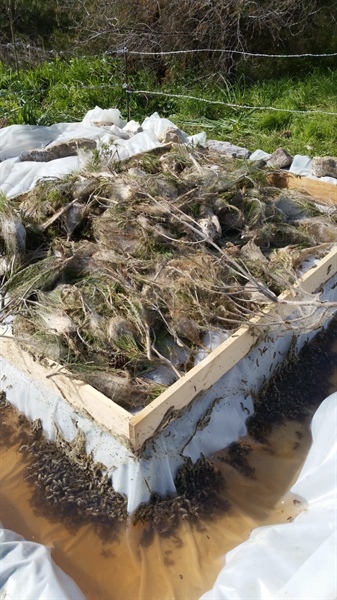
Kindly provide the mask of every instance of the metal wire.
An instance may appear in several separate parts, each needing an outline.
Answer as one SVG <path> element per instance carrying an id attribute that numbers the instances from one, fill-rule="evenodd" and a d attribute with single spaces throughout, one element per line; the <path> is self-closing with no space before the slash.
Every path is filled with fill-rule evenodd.
<path id="1" fill-rule="evenodd" d="M 218 100 L 211 100 L 200 97 L 190 95 L 176 94 L 172 94 L 164 92 L 159 91 L 139 90 L 133 90 L 132 93 L 135 94 L 151 95 L 158 96 L 163 96 L 171 98 L 186 99 L 198 101 L 215 105 L 219 105 L 226 106 L 231 108 L 235 108 L 253 110 L 266 110 L 298 114 L 319 114 L 333 116 L 337 116 L 337 112 L 324 111 L 320 110 L 301 110 L 280 108 L 268 106 L 259 106 L 247 105 L 235 103 L 228 103 Z"/>
<path id="2" fill-rule="evenodd" d="M 335 53 L 331 53 L 315 54 L 311 53 L 295 54 L 278 54 L 256 53 L 249 52 L 236 50 L 218 49 L 207 48 L 205 49 L 184 50 L 168 51 L 159 51 L 155 52 L 139 51 L 129 51 L 129 55 L 157 56 L 156 55 L 160 56 L 173 55 L 195 53 L 200 53 L 207 52 L 216 53 L 235 54 L 239 55 L 252 57 L 273 58 L 291 58 L 314 57 L 332 57 L 337 56 L 337 52 Z"/>
<path id="3" fill-rule="evenodd" d="M 292 58 L 316 58 L 333 57 L 337 56 L 337 52 L 333 53 L 314 53 L 292 54 L 278 54 L 258 53 L 229 49 L 223 49 L 203 48 L 201 49 L 194 49 L 163 51 L 144 51 L 128 50 L 128 54 L 142 56 L 163 56 L 198 53 L 217 53 L 232 54 L 251 57 L 287 59 Z M 51 55 L 52 56 L 65 55 L 74 56 L 80 58 L 97 58 L 106 56 L 117 55 L 121 53 L 121 49 L 119 48 L 112 50 L 106 51 L 100 54 L 92 55 L 80 55 L 73 51 L 67 50 L 47 50 L 43 48 L 34 46 L 20 42 L 14 45 L 11 43 L 0 43 L 0 47 L 13 49 L 19 46 L 24 49 Z"/>
<path id="4" fill-rule="evenodd" d="M 81 84 L 75 88 L 78 90 L 91 89 L 95 89 L 116 88 L 123 89 L 123 84 L 113 84 L 91 85 L 85 85 Z M 0 96 L 5 96 L 14 95 L 18 96 L 31 93 L 35 93 L 39 90 L 35 89 L 29 89 L 13 90 L 7 89 L 9 90 L 0 90 Z M 70 89 L 76 86 L 72 85 Z"/>
<path id="5" fill-rule="evenodd" d="M 137 90 L 128 88 L 128 93 L 134 95 L 142 95 L 161 96 L 171 98 L 191 100 L 216 105 L 245 110 L 251 110 L 268 111 L 281 112 L 293 114 L 318 114 L 332 116 L 337 116 L 337 112 L 320 110 L 305 110 L 281 108 L 270 106 L 263 106 L 249 105 L 229 102 L 225 102 L 220 100 L 213 100 L 191 95 L 177 94 L 160 91 L 142 90 Z M 90 89 L 97 89 L 118 88 L 123 91 L 124 87 L 124 84 L 104 84 L 100 85 L 89 85 L 91 86 L 81 85 L 75 89 L 81 90 Z M 21 91 L 13 90 L 0 90 L 0 96 L 11 96 L 9 95 L 23 96 L 30 93 L 36 93 L 36 89 L 19 90 Z"/>
<path id="6" fill-rule="evenodd" d="M 310 53 L 300 54 L 276 54 L 254 53 L 236 50 L 216 49 L 206 48 L 208 49 L 181 50 L 162 52 L 131 51 L 126 47 L 120 47 L 119 49 L 108 51 L 98 55 L 81 56 L 72 51 L 61 51 L 47 50 L 19 42 L 17 45 L 0 43 L 0 47 L 11 48 L 22 47 L 26 49 L 44 53 L 54 57 L 61 55 L 75 56 L 79 58 L 101 58 L 114 55 L 119 56 L 123 55 L 124 59 L 126 55 L 152 56 L 162 56 L 195 53 L 211 52 L 231 54 L 235 54 L 252 57 L 271 58 L 292 58 L 315 57 L 328 57 L 337 56 L 337 53 L 314 54 Z M 329 116 L 337 116 L 337 112 L 320 110 L 306 110 L 279 108 L 271 106 L 256 106 L 208 99 L 191 95 L 177 94 L 160 91 L 140 90 L 132 90 L 127 85 L 127 90 L 128 94 L 138 95 L 161 96 L 171 98 L 191 100 L 216 105 L 243 110 L 248 110 L 269 111 L 308 115 L 313 114 L 317 114 Z M 87 85 L 79 84 L 76 89 L 98 89 L 119 88 L 121 91 L 126 89 L 126 84 L 111 84 L 91 85 Z M 15 90 L 7 89 L 9 90 L 0 90 L 0 96 L 11 96 L 9 95 L 22 96 L 32 93 L 36 93 L 37 89 Z"/>

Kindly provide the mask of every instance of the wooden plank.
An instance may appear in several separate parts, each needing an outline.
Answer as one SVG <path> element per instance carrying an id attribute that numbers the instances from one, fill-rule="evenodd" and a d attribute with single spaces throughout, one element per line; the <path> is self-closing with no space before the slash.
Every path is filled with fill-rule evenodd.
<path id="1" fill-rule="evenodd" d="M 305 291 L 309 293 L 313 293 L 315 292 L 334 275 L 337 273 L 337 246 L 334 246 L 328 254 L 319 261 L 318 265 L 305 273 L 298 281 L 294 287 L 300 287 Z M 292 294 L 288 291 L 281 293 L 280 298 L 286 297 Z"/>
<path id="2" fill-rule="evenodd" d="M 260 321 L 262 317 L 253 317 L 247 326 L 242 327 L 203 360 L 144 409 L 130 421 L 130 439 L 133 447 L 137 449 L 157 430 L 165 423 L 165 417 L 169 410 L 173 416 L 173 411 L 180 411 L 185 407 L 200 393 L 208 389 L 246 355 L 256 341 L 257 337 L 253 327 Z M 317 266 L 310 270 L 294 285 L 308 292 L 314 292 L 337 272 L 337 247 L 335 247 L 321 260 Z M 289 309 L 286 305 L 279 305 L 271 304 L 266 308 L 265 313 L 273 314 L 276 310 L 284 312 L 286 317 Z M 292 294 L 289 290 L 280 295 L 280 300 L 291 300 Z"/>
<path id="3" fill-rule="evenodd" d="M 268 179 L 271 184 L 281 188 L 295 189 L 318 199 L 325 203 L 332 203 L 337 204 L 337 185 L 317 179 L 314 179 L 297 175 L 287 172 L 278 171 L 269 175 Z"/>
<path id="4" fill-rule="evenodd" d="M 88 413 L 97 423 L 115 434 L 129 438 L 129 422 L 132 417 L 128 412 L 92 387 L 72 377 L 68 377 L 65 370 L 60 371 L 60 366 L 48 360 L 41 364 L 19 346 L 11 336 L 7 334 L 5 329 L 1 327 L 0 336 L 0 356 L 12 364 L 36 383 L 40 389 L 50 390 L 66 399 L 75 410 Z"/>
<path id="5" fill-rule="evenodd" d="M 184 409 L 199 393 L 208 389 L 223 375 L 235 365 L 239 360 L 243 358 L 257 339 L 257 334 L 244 327 L 238 330 L 227 340 L 207 356 L 180 379 L 172 385 L 149 405 L 134 417 L 130 423 L 130 437 L 133 448 L 137 449 L 160 427 L 169 411 L 178 411 Z"/>

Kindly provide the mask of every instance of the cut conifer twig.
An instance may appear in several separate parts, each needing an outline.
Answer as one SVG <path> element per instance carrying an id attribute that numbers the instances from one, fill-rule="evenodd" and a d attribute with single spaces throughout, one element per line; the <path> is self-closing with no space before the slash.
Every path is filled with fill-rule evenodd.
<path id="1" fill-rule="evenodd" d="M 259 282 L 254 279 L 247 269 L 243 268 L 238 262 L 234 260 L 210 238 L 205 236 L 203 232 L 198 227 L 198 223 L 188 215 L 187 218 L 191 223 L 187 222 L 185 214 L 178 208 L 174 206 L 171 207 L 174 218 L 187 227 L 197 235 L 201 237 L 201 241 L 209 244 L 220 253 L 220 254 L 228 263 L 236 274 L 240 275 L 247 279 L 259 291 L 263 294 L 270 300 L 277 303 L 277 296 L 273 293 Z M 154 202 L 159 202 L 149 194 L 146 195 Z M 174 213 L 174 211 L 183 214 L 184 218 Z"/>
<path id="2" fill-rule="evenodd" d="M 77 201 L 77 199 L 74 199 L 69 203 L 62 207 L 51 217 L 46 221 L 40 225 L 40 229 L 43 233 L 44 232 L 63 216 Z"/>
<path id="3" fill-rule="evenodd" d="M 19 310 L 20 306 L 24 305 L 27 299 L 32 293 L 50 286 L 58 279 L 65 268 L 72 261 L 72 257 L 65 258 L 61 258 L 54 256 L 43 258 L 38 262 L 27 266 L 14 273 L 3 285 L 0 291 L 1 295 L 7 298 L 7 302 L 2 312 L 2 317 L 13 315 Z"/>
<path id="4" fill-rule="evenodd" d="M 170 360 L 163 356 L 154 346 L 155 345 L 151 345 L 151 349 L 159 358 L 163 363 L 170 367 L 177 377 L 179 380 L 182 376 L 182 375 L 179 371 L 173 364 Z"/>

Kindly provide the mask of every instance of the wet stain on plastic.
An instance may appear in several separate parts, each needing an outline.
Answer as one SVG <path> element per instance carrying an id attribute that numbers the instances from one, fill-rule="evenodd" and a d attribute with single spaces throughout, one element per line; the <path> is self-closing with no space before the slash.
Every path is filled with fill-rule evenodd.
<path id="1" fill-rule="evenodd" d="M 222 460 L 226 453 L 218 453 L 212 458 L 226 479 L 226 498 L 230 503 L 230 508 L 226 514 L 210 520 L 201 520 L 195 523 L 183 520 L 173 535 L 165 535 L 153 530 L 149 524 L 126 525 L 118 524 L 109 528 L 110 536 L 90 523 L 78 526 L 60 521 L 57 509 L 53 519 L 44 517 L 31 502 L 32 490 L 25 478 L 25 469 L 19 449 L 19 440 L 8 440 L 2 451 L 3 459 L 1 473 L 1 518 L 3 525 L 20 533 L 25 537 L 52 547 L 52 555 L 57 564 L 73 577 L 89 600 L 124 600 L 130 598 L 141 600 L 163 599 L 168 600 L 196 599 L 211 586 L 223 563 L 223 557 L 226 552 L 249 537 L 251 530 L 256 526 L 289 521 L 304 508 L 299 498 L 294 506 L 293 497 L 282 503 L 278 502 L 294 481 L 310 446 L 311 440 L 308 423 L 289 422 L 275 428 L 272 439 L 265 445 L 246 437 L 244 443 L 249 450 L 248 459 L 255 478 L 248 477 L 234 466 Z M 299 441 L 299 446 L 293 451 L 294 442 Z"/>
<path id="2" fill-rule="evenodd" d="M 211 460 L 227 482 L 223 493 L 229 508 L 223 514 L 193 522 L 182 519 L 174 534 L 161 533 L 148 523 L 132 525 L 124 523 L 98 527 L 90 522 L 79 525 L 61 515 L 56 508 L 53 515 L 44 516 L 32 501 L 32 487 L 26 479 L 27 467 L 19 450 L 22 441 L 15 411 L 3 411 L 1 420 L 0 519 L 5 526 L 21 534 L 27 539 L 42 543 L 52 548 L 52 555 L 57 564 L 73 577 L 88 600 L 180 600 L 195 600 L 211 586 L 224 563 L 224 554 L 249 537 L 251 530 L 260 525 L 290 521 L 305 508 L 301 498 L 288 496 L 285 501 L 280 500 L 295 481 L 311 444 L 310 423 L 314 407 L 301 420 L 289 419 L 276 423 L 267 439 L 261 441 L 247 436 L 223 451 L 215 453 Z M 328 394 L 337 390 L 337 367 L 328 381 Z M 337 354 L 337 341 L 332 348 Z"/>

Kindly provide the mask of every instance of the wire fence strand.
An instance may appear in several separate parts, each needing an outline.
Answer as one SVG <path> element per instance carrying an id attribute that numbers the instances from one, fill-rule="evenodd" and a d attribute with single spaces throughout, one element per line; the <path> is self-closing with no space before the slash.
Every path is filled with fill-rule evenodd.
<path id="1" fill-rule="evenodd" d="M 299 114 L 319 114 L 333 116 L 337 116 L 337 112 L 318 110 L 308 110 L 288 109 L 269 106 L 262 106 L 248 105 L 236 103 L 226 102 L 219 100 L 212 100 L 200 97 L 189 95 L 166 93 L 167 92 L 144 90 L 133 90 L 131 94 L 137 94 L 161 96 L 165 96 L 171 98 L 194 100 L 215 105 L 220 105 L 233 108 L 248 110 L 274 111 L 281 112 Z"/>
<path id="2" fill-rule="evenodd" d="M 128 50 L 122 47 L 106 51 L 99 54 L 91 54 L 87 55 L 79 54 L 73 50 L 49 50 L 39 47 L 19 42 L 15 44 L 9 43 L 0 43 L 0 47 L 13 50 L 19 48 L 29 51 L 45 54 L 52 56 L 72 56 L 85 59 L 90 58 L 96 58 L 117 55 L 126 50 L 129 55 L 142 56 L 163 56 L 202 53 L 220 53 L 232 55 L 237 55 L 250 57 L 286 59 L 297 58 L 318 58 L 333 57 L 337 56 L 337 52 L 331 53 L 313 53 L 291 54 L 286 54 L 258 53 L 241 50 L 218 48 L 206 48 L 163 51 L 146 51 Z M 79 45 L 77 48 L 82 49 Z"/>
<path id="3" fill-rule="evenodd" d="M 90 90 L 99 89 L 116 88 L 123 89 L 123 83 L 119 83 L 117 84 L 112 84 L 92 85 L 88 85 L 80 84 L 77 86 L 72 85 L 72 86 L 66 87 L 67 91 L 74 89 L 79 90 L 92 89 Z M 8 96 L 12 95 L 21 96 L 24 94 L 36 93 L 39 91 L 36 87 L 35 89 L 30 89 L 13 90 L 9 89 L 5 90 L 0 90 L 0 96 Z M 64 84 L 62 87 L 65 88 Z"/>
<path id="4" fill-rule="evenodd" d="M 312 115 L 317 114 L 331 116 L 337 116 L 337 112 L 320 110 L 301 109 L 290 109 L 271 106 L 260 106 L 213 100 L 197 96 L 186 94 L 177 94 L 160 91 L 150 90 L 140 90 L 128 88 L 127 93 L 131 95 L 158 96 L 186 100 L 190 100 L 237 109 L 244 110 L 272 111 L 293 114 Z M 80 85 L 75 89 L 79 90 L 116 89 L 125 90 L 125 85 L 121 83 L 119 84 L 87 85 Z M 0 90 L 0 97 L 13 95 L 23 97 L 25 94 L 36 93 L 37 89 L 26 89 L 21 91 L 15 90 Z"/>
<path id="5" fill-rule="evenodd" d="M 0 43 L 0 47 L 14 50 L 18 47 L 27 51 L 41 52 L 54 58 L 58 56 L 74 56 L 80 58 L 103 58 L 107 56 L 123 57 L 125 71 L 124 76 L 124 81 L 119 83 L 94 84 L 86 85 L 78 81 L 74 81 L 68 86 L 62 85 L 70 94 L 74 89 L 78 91 L 83 90 L 118 89 L 125 95 L 127 107 L 131 96 L 141 95 L 145 96 L 162 97 L 180 100 L 188 100 L 240 110 L 259 111 L 269 111 L 303 115 L 314 115 L 337 116 L 337 112 L 325 110 L 295 109 L 264 105 L 260 106 L 206 98 L 188 94 L 180 94 L 156 90 L 133 89 L 129 88 L 127 73 L 127 59 L 128 55 L 143 56 L 171 56 L 192 53 L 203 53 L 207 52 L 231 54 L 235 54 L 249 57 L 270 58 L 281 58 L 330 57 L 337 56 L 337 53 L 331 53 L 315 54 L 311 53 L 297 54 L 276 54 L 254 53 L 236 50 L 203 48 L 191 50 L 153 51 L 140 51 L 130 50 L 125 46 L 94 55 L 80 55 L 73 51 L 66 51 L 46 50 L 42 48 L 18 42 L 18 44 Z M 47 94 L 48 88 L 44 90 L 37 88 L 33 89 L 17 89 L 20 84 L 20 78 L 14 83 L 15 89 L 7 88 L 0 91 L 0 97 L 13 96 L 19 97 L 22 105 L 26 104 L 25 96 L 45 91 Z M 9 113 L 20 109 L 12 108 Z"/>
<path id="6" fill-rule="evenodd" d="M 313 54 L 314 53 L 292 54 L 278 54 L 256 53 L 245 51 L 222 49 L 203 48 L 205 49 L 163 51 L 159 51 L 155 52 L 151 51 L 129 51 L 129 55 L 150 56 L 159 56 L 174 55 L 196 53 L 214 53 L 233 54 L 252 57 L 271 58 L 294 58 L 315 57 L 319 58 L 326 57 L 332 57 L 337 56 L 337 52 L 333 53 Z"/>

